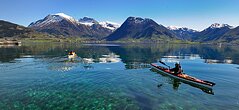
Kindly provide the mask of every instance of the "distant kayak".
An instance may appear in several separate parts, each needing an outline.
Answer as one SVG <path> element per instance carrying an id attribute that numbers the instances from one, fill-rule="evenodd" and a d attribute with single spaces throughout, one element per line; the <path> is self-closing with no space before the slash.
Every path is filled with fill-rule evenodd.
<path id="1" fill-rule="evenodd" d="M 72 51 L 68 53 L 68 57 L 69 59 L 73 59 L 77 57 L 77 54 L 74 52 Z"/>
<path id="2" fill-rule="evenodd" d="M 196 78 L 183 73 L 177 75 L 172 72 L 167 68 L 160 66 L 159 66 L 155 64 L 151 64 L 152 67 L 158 71 L 163 73 L 167 75 L 176 79 L 178 79 L 184 82 L 197 85 L 202 86 L 208 88 L 210 88 L 214 86 L 216 84 L 214 83 L 209 81 L 201 80 Z"/>

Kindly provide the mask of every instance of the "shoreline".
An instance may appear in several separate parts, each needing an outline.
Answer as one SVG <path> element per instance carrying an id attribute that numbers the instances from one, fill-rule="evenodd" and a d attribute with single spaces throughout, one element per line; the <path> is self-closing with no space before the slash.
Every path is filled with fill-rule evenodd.
<path id="1" fill-rule="evenodd" d="M 123 41 L 108 41 L 102 40 L 90 39 L 72 38 L 17 38 L 15 39 L 0 39 L 0 45 L 19 45 L 27 43 L 70 43 L 75 44 L 73 43 L 88 44 L 136 44 L 134 45 L 143 44 L 151 45 L 164 44 L 180 44 L 197 45 L 220 45 L 218 46 L 227 45 L 239 45 L 238 43 L 234 43 L 218 42 L 201 42 L 183 41 L 179 40 L 165 41 L 148 41 L 150 40 L 144 41 L 137 41 L 133 40 Z"/>
<path id="2" fill-rule="evenodd" d="M 21 41 L 15 40 L 0 40 L 0 45 L 21 45 Z"/>
<path id="3" fill-rule="evenodd" d="M 235 43 L 219 42 L 200 42 L 184 41 L 177 40 L 173 41 L 129 41 L 113 41 L 97 40 L 92 40 L 76 38 L 46 38 L 40 39 L 42 38 L 36 39 L 29 38 L 25 38 L 23 39 L 17 39 L 22 43 L 44 43 L 51 42 L 58 43 L 70 43 L 74 44 L 74 43 L 91 44 L 180 44 L 197 45 L 220 45 L 218 46 L 225 45 L 239 45 L 239 43 Z"/>

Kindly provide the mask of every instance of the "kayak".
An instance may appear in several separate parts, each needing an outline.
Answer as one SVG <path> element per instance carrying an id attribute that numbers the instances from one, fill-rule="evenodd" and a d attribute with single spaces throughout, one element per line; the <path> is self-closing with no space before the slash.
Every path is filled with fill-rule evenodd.
<path id="1" fill-rule="evenodd" d="M 188 74 L 182 73 L 177 75 L 172 72 L 167 68 L 160 66 L 159 66 L 155 64 L 151 64 L 152 67 L 158 71 L 163 73 L 173 78 L 178 79 L 186 83 L 192 84 L 208 88 L 212 88 L 215 84 L 215 83 L 209 81 L 201 80 L 191 76 L 187 75 Z"/>
<path id="2" fill-rule="evenodd" d="M 75 52 L 71 51 L 70 53 L 69 51 L 68 57 L 69 59 L 73 59 L 77 57 L 77 54 Z"/>

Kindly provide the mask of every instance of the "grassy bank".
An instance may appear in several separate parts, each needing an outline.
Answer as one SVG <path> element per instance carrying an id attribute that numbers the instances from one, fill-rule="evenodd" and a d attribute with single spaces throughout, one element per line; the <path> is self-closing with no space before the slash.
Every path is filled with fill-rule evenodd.
<path id="1" fill-rule="evenodd" d="M 164 43 L 181 44 L 199 44 L 199 42 L 183 41 L 179 40 L 165 41 L 147 41 L 133 40 L 129 40 L 113 41 L 98 40 L 90 39 L 74 38 L 26 38 L 22 39 L 19 39 L 22 43 L 37 42 L 35 43 L 40 42 L 38 43 L 43 42 L 54 42 L 71 43 L 137 43 L 135 44 L 139 43 L 143 43 L 148 44 L 146 43 L 153 44 L 160 44 Z"/>

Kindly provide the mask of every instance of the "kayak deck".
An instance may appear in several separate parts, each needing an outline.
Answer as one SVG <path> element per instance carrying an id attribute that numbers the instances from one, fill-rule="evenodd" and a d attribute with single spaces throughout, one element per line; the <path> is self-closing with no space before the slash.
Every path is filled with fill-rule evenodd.
<path id="1" fill-rule="evenodd" d="M 196 78 L 183 73 L 177 75 L 172 72 L 167 68 L 160 66 L 159 66 L 155 64 L 151 64 L 151 66 L 158 70 L 158 71 L 163 72 L 163 73 L 168 75 L 174 78 L 182 80 L 186 82 L 195 84 L 200 85 L 205 87 L 210 88 L 216 84 L 214 83 L 209 81 L 201 80 Z"/>

